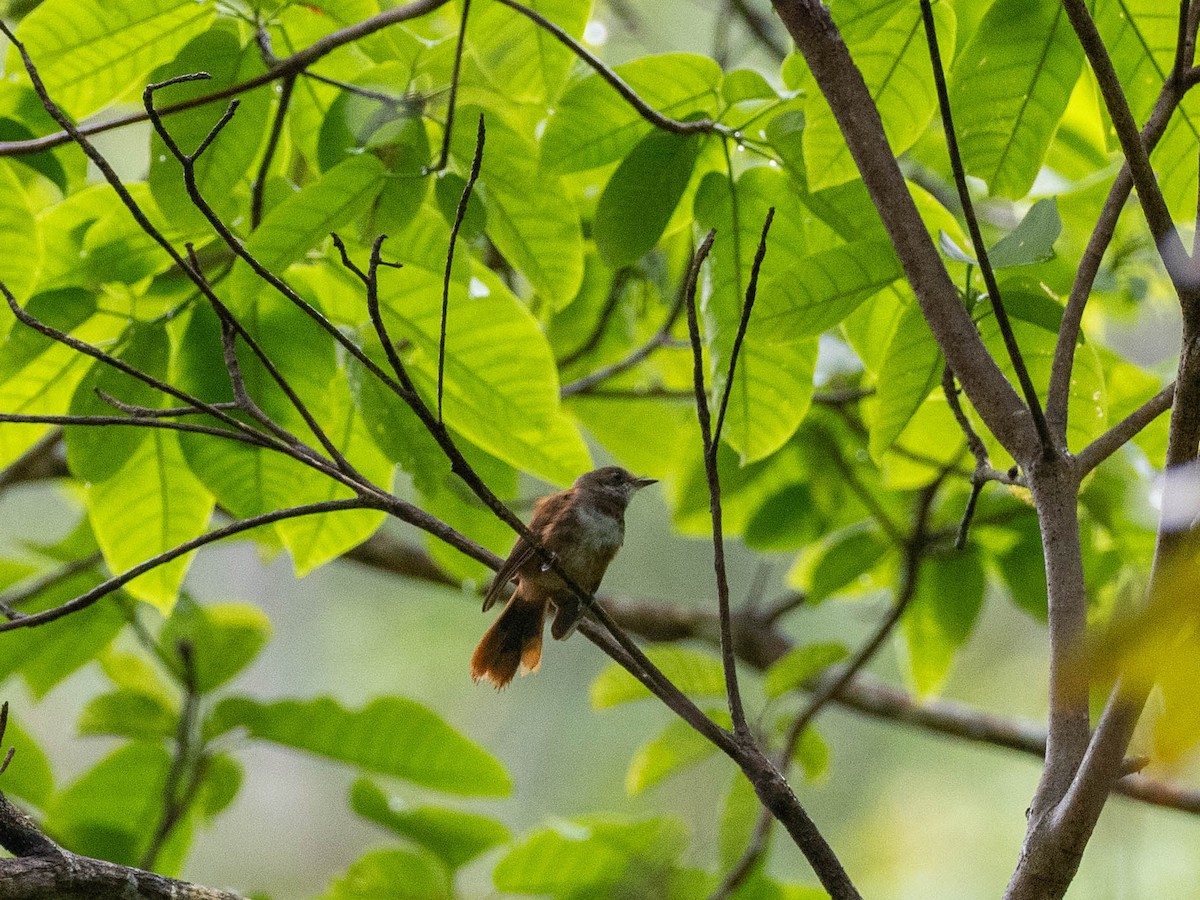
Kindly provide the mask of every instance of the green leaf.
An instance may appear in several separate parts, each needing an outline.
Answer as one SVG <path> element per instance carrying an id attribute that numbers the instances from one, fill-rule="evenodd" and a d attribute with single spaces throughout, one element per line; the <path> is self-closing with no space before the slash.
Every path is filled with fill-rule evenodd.
<path id="1" fill-rule="evenodd" d="M 777 698 L 786 694 L 819 675 L 830 666 L 848 657 L 848 650 L 843 644 L 836 642 L 819 642 L 796 647 L 772 665 L 766 674 L 764 686 L 768 698 Z"/>
<path id="2" fill-rule="evenodd" d="M 34 62 L 51 98 L 78 120 L 123 98 L 132 89 L 141 89 L 147 75 L 161 59 L 172 56 L 194 36 L 205 29 L 214 16 L 214 5 L 193 0 L 46 0 L 23 20 L 16 32 Z M 24 71 L 16 48 L 10 48 L 5 68 L 9 72 Z"/>
<path id="3" fill-rule="evenodd" d="M 53 775 L 48 758 L 31 736 L 17 725 L 10 716 L 4 736 L 4 743 L 0 751 L 4 754 L 13 749 L 12 761 L 4 774 L 2 783 L 5 794 L 23 799 L 40 808 L 44 808 L 53 791 Z"/>
<path id="4" fill-rule="evenodd" d="M 1048 332 L 1057 335 L 1060 328 L 1064 310 L 1062 303 L 1050 295 L 1043 284 L 1033 279 L 1023 277 L 1006 280 L 999 285 L 1001 295 L 1006 311 L 1010 317 L 1035 325 Z M 1085 343 L 1081 330 L 1078 343 Z"/>
<path id="5" fill-rule="evenodd" d="M 37 281 L 43 253 L 43 242 L 38 221 L 35 217 L 29 196 L 8 160 L 0 161 L 0 280 L 20 301 L 25 300 Z"/>
<path id="6" fill-rule="evenodd" d="M 322 900 L 373 900 L 384 897 L 400 900 L 449 900 L 453 896 L 449 874 L 433 855 L 425 852 L 406 849 L 373 850 L 352 863 L 345 873 L 333 881 Z"/>
<path id="7" fill-rule="evenodd" d="M 477 266 L 470 287 L 451 284 L 447 330 L 443 412 L 448 425 L 497 458 L 552 482 L 565 485 L 591 466 L 587 449 L 573 423 L 561 412 L 555 367 L 548 344 L 535 319 L 492 272 Z M 436 378 L 441 309 L 441 274 L 411 266 L 385 277 L 379 294 L 384 317 L 394 338 L 411 341 L 414 350 L 406 363 L 428 401 L 436 404 Z"/>
<path id="8" fill-rule="evenodd" d="M 59 157 L 49 150 L 16 157 L 15 161 L 42 175 L 51 181 L 64 194 L 69 193 L 68 177 Z M 0 141 L 19 141 L 35 139 L 35 133 L 24 123 L 15 119 L 0 116 Z M 11 281 L 9 285 L 19 297 L 23 292 L 15 290 Z M 31 235 L 27 234 L 19 236 L 27 239 Z"/>
<path id="9" fill-rule="evenodd" d="M 728 870 L 740 859 L 748 845 L 762 806 L 751 783 L 743 773 L 739 771 L 734 774 L 733 782 L 725 800 L 720 820 L 718 838 L 719 860 L 722 870 Z"/>
<path id="10" fill-rule="evenodd" d="M 20 672 L 36 698 L 41 698 L 70 675 L 103 652 L 125 623 L 124 617 L 110 597 L 88 608 L 74 613 L 65 619 L 39 627 L 0 634 L 0 681 L 15 672 Z M 82 572 L 58 581 L 40 592 L 22 607 L 22 612 L 35 613 L 61 605 L 95 587 L 102 579 L 96 572 Z"/>
<path id="11" fill-rule="evenodd" d="M 10 413 L 41 414 L 62 414 L 67 411 L 73 392 L 92 364 L 92 360 L 18 323 L 14 325 L 0 346 L 0 410 Z M 123 331 L 125 322 L 118 317 L 97 313 L 95 298 L 81 291 L 67 290 L 35 295 L 24 308 L 37 319 L 89 342 L 104 342 Z M 31 447 L 48 431 L 50 426 L 30 425 L 0 427 L 0 467 L 7 467 Z"/>
<path id="12" fill-rule="evenodd" d="M 1029 265 L 1046 261 L 1054 257 L 1053 246 L 1062 230 L 1062 223 L 1058 213 L 1056 198 L 1051 198 L 1038 201 L 1027 213 L 1015 229 L 990 248 L 988 258 L 995 269 Z"/>
<path id="13" fill-rule="evenodd" d="M 412 806 L 387 794 L 384 789 L 368 779 L 360 778 L 352 786 L 350 800 L 352 810 L 364 818 L 424 847 L 440 858 L 449 869 L 456 870 L 494 847 L 509 841 L 512 837 L 507 827 L 496 820 L 480 815 L 430 805 Z"/>
<path id="14" fill-rule="evenodd" d="M 824 777 L 828 772 L 830 758 L 830 750 L 828 745 L 817 730 L 810 726 L 804 730 L 796 746 L 792 759 L 800 766 L 806 780 L 811 781 L 817 781 Z"/>
<path id="15" fill-rule="evenodd" d="M 239 696 L 222 701 L 213 712 L 214 728 L 220 732 L 245 726 L 251 737 L 307 751 L 370 771 L 402 778 L 427 787 L 456 794 L 488 796 L 505 795 L 511 791 L 511 780 L 500 763 L 486 751 L 457 732 L 429 709 L 413 701 L 397 697 L 378 698 L 359 711 L 348 710 L 328 697 L 309 701 L 287 700 L 267 704 Z"/>
<path id="16" fill-rule="evenodd" d="M 204 694 L 226 683 L 239 673 L 255 659 L 270 637 L 271 622 L 259 607 L 243 603 L 220 603 L 201 606 L 184 596 L 177 604 L 159 636 L 159 643 L 171 657 L 177 656 L 179 642 L 185 640 L 191 645 L 197 690 Z"/>
<path id="17" fill-rule="evenodd" d="M 1108 422 L 1108 398 L 1104 363 L 1095 345 L 1091 342 L 1077 346 L 1068 399 L 1067 443 L 1072 452 L 1077 452 L 1104 431 Z M 1055 348 L 1055 334 L 1014 317 L 1011 321 L 1013 333 L 1020 348 L 1032 381 L 1042 392 L 1049 383 Z M 979 331 L 989 351 L 1012 384 L 1018 383 L 994 316 L 990 310 L 978 321 Z M 993 464 L 1004 468 L 1006 458 L 999 449 L 992 451 Z"/>
<path id="18" fill-rule="evenodd" d="M 162 793 L 171 757 L 161 743 L 134 742 L 123 746 L 106 757 L 84 774 L 53 800 L 48 811 L 46 829 L 75 852 L 108 860 L 124 865 L 136 865 L 152 838 L 162 801 Z"/>
<path id="19" fill-rule="evenodd" d="M 638 748 L 631 760 L 626 775 L 625 786 L 629 795 L 638 795 L 669 777 L 706 759 L 714 754 L 717 749 L 715 745 L 682 720 L 673 719 L 656 738 Z M 728 716 L 723 724 L 728 725 Z"/>
<path id="20" fill-rule="evenodd" d="M 138 452 L 150 433 L 150 429 L 135 427 L 81 427 L 64 428 L 68 465 L 74 475 L 86 482 L 102 482 L 112 477 Z M 72 416 L 120 416 L 119 411 L 99 396 L 101 392 L 123 403 L 150 408 L 162 407 L 167 397 L 144 382 L 105 364 L 96 364 L 81 381 L 72 398 L 69 411 Z M 110 351 L 122 361 L 151 376 L 167 381 L 170 343 L 165 327 L 134 324 L 126 334 L 123 349 Z"/>
<path id="21" fill-rule="evenodd" d="M 1014 605 L 1021 609 L 1040 622 L 1046 622 L 1048 615 L 1048 594 L 1041 538 L 1035 523 L 1019 529 L 1016 540 L 1008 549 L 992 554 L 993 562 L 1007 588 Z"/>
<path id="22" fill-rule="evenodd" d="M 686 842 L 683 823 L 671 818 L 657 818 L 629 824 L 593 819 L 564 822 L 557 827 L 535 832 L 500 861 L 493 872 L 493 883 L 500 892 L 527 894 L 549 894 L 555 897 L 647 896 L 673 867 Z"/>
<path id="23" fill-rule="evenodd" d="M 755 315 L 758 327 L 776 336 L 776 343 L 784 343 L 819 334 L 843 320 L 867 298 L 886 287 L 903 274 L 891 245 L 880 242 L 861 241 L 813 254 L 795 267 L 777 275 L 763 287 Z"/>
<path id="24" fill-rule="evenodd" d="M 667 645 L 647 647 L 646 654 L 681 691 L 694 696 L 723 696 L 725 691 L 724 675 L 720 660 L 712 655 L 687 648 Z M 650 697 L 649 691 L 623 668 L 613 662 L 593 682 L 590 690 L 591 704 L 594 709 L 603 709 Z"/>
<path id="25" fill-rule="evenodd" d="M 487 136 L 478 187 L 487 211 L 486 222 L 488 233 L 504 257 L 530 281 L 536 291 L 556 308 L 564 307 L 578 291 L 583 278 L 583 241 L 579 216 L 561 179 L 538 171 L 536 147 L 492 114 L 485 113 Z M 465 169 L 474 157 L 476 129 L 456 128 L 452 149 L 455 157 Z M 478 121 L 480 109 L 466 106 L 457 113 L 461 122 L 474 124 Z"/>
<path id="26" fill-rule="evenodd" d="M 279 274 L 313 247 L 327 239 L 329 235 L 367 209 L 384 186 L 385 167 L 378 158 L 369 153 L 349 158 L 328 171 L 319 180 L 275 205 L 246 242 L 246 250 L 270 271 Z M 231 277 L 230 295 L 235 298 L 234 309 L 242 312 L 257 293 L 261 283 L 247 264 L 239 260 Z"/>
<path id="27" fill-rule="evenodd" d="M 134 693 L 151 695 L 167 706 L 173 703 L 174 694 L 159 674 L 160 670 L 145 657 L 127 651 L 111 649 L 104 654 L 98 660 L 105 675 L 116 687 Z"/>
<path id="28" fill-rule="evenodd" d="M 574 58 L 571 50 L 531 20 L 498 3 L 490 3 L 472 12 L 468 25 L 469 46 L 484 74 L 511 102 L 544 105 L 559 94 Z M 528 6 L 576 39 L 580 39 L 591 14 L 592 0 L 532 0 Z"/>
<path id="29" fill-rule="evenodd" d="M 721 87 L 721 95 L 724 102 L 729 105 L 751 100 L 778 100 L 778 95 L 767 80 L 757 71 L 750 69 L 737 69 L 725 74 Z"/>
<path id="30" fill-rule="evenodd" d="M 239 93 L 239 109 L 195 163 L 196 186 L 200 194 L 227 223 L 236 220 L 248 198 L 247 171 L 256 158 L 264 132 L 263 124 L 271 101 L 270 87 Z M 261 54 L 253 40 L 243 48 L 235 33 L 219 28 L 202 33 L 189 42 L 173 61 L 156 69 L 151 80 L 160 82 L 176 76 L 203 71 L 212 75 L 212 79 L 174 85 L 156 95 L 159 104 L 174 104 L 230 87 L 264 72 Z M 188 196 L 181 166 L 156 133 L 150 140 L 150 164 L 147 181 L 158 207 L 174 221 L 186 224 L 188 228 L 205 234 L 210 226 Z M 172 137 L 184 153 L 194 152 L 221 116 L 222 106 L 211 104 L 174 114 L 164 121 Z"/>
<path id="31" fill-rule="evenodd" d="M 916 300 L 912 301 L 902 315 L 886 351 L 879 374 L 874 412 L 870 419 L 869 449 L 872 459 L 879 461 L 898 438 L 923 402 L 941 381 L 944 367 L 944 359 Z"/>
<path id="32" fill-rule="evenodd" d="M 891 548 L 890 544 L 873 529 L 856 525 L 827 535 L 802 555 L 788 576 L 789 584 L 807 593 L 807 603 L 818 603 L 852 585 L 877 566 L 886 556 Z"/>
<path id="33" fill-rule="evenodd" d="M 985 588 L 985 578 L 980 552 L 976 546 L 972 545 L 946 556 L 926 560 L 921 567 L 915 594 L 901 621 L 900 634 L 905 677 L 914 691 L 923 697 L 937 693 L 945 683 L 957 652 L 970 636 L 982 607 Z"/>
<path id="34" fill-rule="evenodd" d="M 178 712 L 166 704 L 162 698 L 156 695 L 128 690 L 118 690 L 93 697 L 85 707 L 79 719 L 78 728 L 79 735 L 114 735 L 144 740 L 153 740 L 170 737 L 176 732 Z"/>
<path id="35" fill-rule="evenodd" d="M 244 771 L 240 762 L 226 753 L 218 752 L 208 756 L 203 772 L 203 776 L 197 795 L 198 811 L 209 821 L 231 804 L 238 794 L 244 778 Z"/>
<path id="36" fill-rule="evenodd" d="M 891 149 L 898 156 L 912 146 L 925 130 L 938 106 L 920 8 L 916 3 L 879 3 L 874 0 L 840 0 L 834 7 L 836 22 L 878 108 Z M 859 173 L 830 108 L 814 88 L 806 109 L 807 124 L 802 137 L 809 185 L 814 191 L 856 179 Z M 957 20 L 949 3 L 936 3 L 932 10 L 942 47 L 953 47 Z"/>
<path id="37" fill-rule="evenodd" d="M 86 494 L 89 518 L 106 562 L 112 572 L 123 572 L 202 534 L 211 516 L 214 505 L 213 497 L 188 468 L 174 431 L 153 430 L 129 458 L 118 472 L 105 481 L 89 485 Z M 155 568 L 129 582 L 123 589 L 167 613 L 173 605 L 192 556 L 188 554 Z"/>
<path id="38" fill-rule="evenodd" d="M 541 166 L 549 172 L 562 173 L 589 170 L 621 159 L 653 128 L 598 74 L 590 74 L 564 93 L 548 123 L 541 141 Z M 668 116 L 681 119 L 691 114 L 716 115 L 719 103 L 718 92 L 722 77 L 720 67 L 710 58 L 693 54 L 673 53 L 643 57 L 615 68 L 616 73 L 654 108 Z"/>
<path id="39" fill-rule="evenodd" d="M 280 539 L 292 556 L 296 575 L 302 577 L 368 539 L 384 521 L 387 515 L 374 509 L 336 511 L 288 519 L 277 523 L 275 529 Z M 386 490 L 392 482 L 393 464 L 376 448 L 344 382 L 339 382 L 327 398 L 325 429 L 331 440 L 367 479 Z M 352 498 L 352 491 L 322 473 L 306 468 L 294 480 L 289 490 L 287 503 L 312 503 Z"/>
<path id="40" fill-rule="evenodd" d="M 610 268 L 617 269 L 637 261 L 656 245 L 688 185 L 700 151 L 701 137 L 692 135 L 682 136 L 655 130 L 640 141 L 624 159 L 611 177 L 600 198 L 593 223 L 593 235 L 603 259 Z"/>
<path id="41" fill-rule="evenodd" d="M 998 0 L 988 11 L 971 41 L 954 62 L 950 100 L 967 173 L 985 180 L 994 196 L 1020 198 L 1032 185 L 1081 71 L 1084 54 L 1061 5 L 1036 3 L 1025 0 Z"/>

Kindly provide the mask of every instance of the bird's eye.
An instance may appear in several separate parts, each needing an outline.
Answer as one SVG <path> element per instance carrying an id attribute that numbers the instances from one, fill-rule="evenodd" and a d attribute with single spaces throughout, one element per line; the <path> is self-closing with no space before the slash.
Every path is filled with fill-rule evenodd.
<path id="1" fill-rule="evenodd" d="M 613 484 L 619 483 L 623 480 L 621 472 L 616 472 L 611 475 L 610 480 Z"/>

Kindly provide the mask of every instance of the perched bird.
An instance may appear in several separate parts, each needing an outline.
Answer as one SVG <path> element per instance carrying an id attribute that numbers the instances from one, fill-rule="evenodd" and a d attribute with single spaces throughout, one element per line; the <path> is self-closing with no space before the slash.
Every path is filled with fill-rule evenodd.
<path id="1" fill-rule="evenodd" d="M 540 667 L 545 615 L 552 602 L 557 611 L 550 631 L 555 639 L 564 639 L 574 630 L 580 616 L 579 600 L 549 564 L 542 560 L 527 541 L 521 537 L 498 572 L 483 601 L 484 612 L 493 606 L 509 581 L 515 579 L 518 585 L 501 614 L 481 639 L 470 661 L 472 679 L 487 679 L 498 689 L 507 686 L 519 669 L 523 675 Z M 633 475 L 620 467 L 606 466 L 581 475 L 570 489 L 539 499 L 529 526 L 530 532 L 576 585 L 590 594 L 595 592 L 624 538 L 624 513 L 634 493 L 657 480 Z"/>

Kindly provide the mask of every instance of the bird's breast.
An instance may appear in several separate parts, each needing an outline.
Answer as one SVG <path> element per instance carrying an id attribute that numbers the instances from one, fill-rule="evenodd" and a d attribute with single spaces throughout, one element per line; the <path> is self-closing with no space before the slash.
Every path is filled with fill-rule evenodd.
<path id="1" fill-rule="evenodd" d="M 605 510 L 581 505 L 575 511 L 580 542 L 593 552 L 613 554 L 622 545 L 624 534 L 624 525 L 623 516 L 614 515 Z"/>

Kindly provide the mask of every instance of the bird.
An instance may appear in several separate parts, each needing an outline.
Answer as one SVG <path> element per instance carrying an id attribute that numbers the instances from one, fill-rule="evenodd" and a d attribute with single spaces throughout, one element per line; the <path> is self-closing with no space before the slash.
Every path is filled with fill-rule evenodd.
<path id="1" fill-rule="evenodd" d="M 510 579 L 518 583 L 502 612 L 481 639 L 470 660 L 470 670 L 473 681 L 489 680 L 498 690 L 508 685 L 520 669 L 522 676 L 540 668 L 545 618 L 551 603 L 557 611 L 550 630 L 554 639 L 565 639 L 574 631 L 581 614 L 579 598 L 529 542 L 520 537 L 483 598 L 484 612 L 496 603 Z M 624 539 L 624 513 L 634 494 L 658 480 L 637 476 L 618 466 L 604 466 L 579 476 L 571 488 L 539 499 L 528 527 L 531 534 L 567 576 L 582 590 L 593 595 Z"/>

